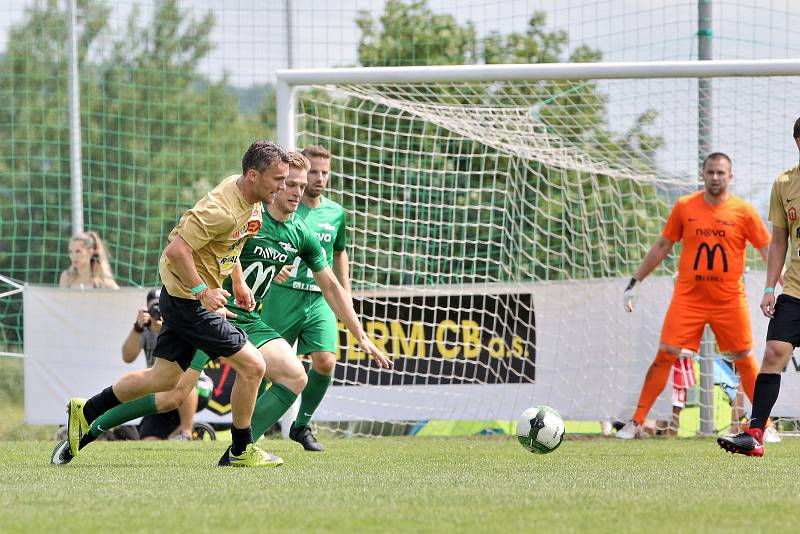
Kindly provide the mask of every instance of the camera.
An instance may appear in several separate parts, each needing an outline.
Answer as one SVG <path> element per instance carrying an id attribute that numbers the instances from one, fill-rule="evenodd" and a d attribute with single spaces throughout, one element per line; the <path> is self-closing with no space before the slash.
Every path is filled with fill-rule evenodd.
<path id="1" fill-rule="evenodd" d="M 162 320 L 162 316 L 160 310 L 159 302 L 161 290 L 157 288 L 149 291 L 146 298 L 147 306 L 147 311 L 150 316 L 151 320 L 157 321 Z"/>
<path id="2" fill-rule="evenodd" d="M 152 321 L 158 321 L 162 319 L 160 311 L 159 303 L 155 302 L 148 307 L 148 313 Z"/>

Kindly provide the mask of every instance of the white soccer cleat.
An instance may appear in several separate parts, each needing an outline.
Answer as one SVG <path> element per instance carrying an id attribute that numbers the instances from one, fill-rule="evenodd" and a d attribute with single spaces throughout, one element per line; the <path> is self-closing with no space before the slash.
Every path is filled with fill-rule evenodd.
<path id="1" fill-rule="evenodd" d="M 781 438 L 777 430 L 773 426 L 769 426 L 771 427 L 766 428 L 763 435 L 763 441 L 766 443 L 776 443 L 781 442 Z"/>
<path id="2" fill-rule="evenodd" d="M 616 432 L 615 436 L 616 438 L 628 440 L 633 439 L 638 439 L 642 437 L 642 425 L 640 425 L 631 420 L 626 423 L 623 427 Z"/>

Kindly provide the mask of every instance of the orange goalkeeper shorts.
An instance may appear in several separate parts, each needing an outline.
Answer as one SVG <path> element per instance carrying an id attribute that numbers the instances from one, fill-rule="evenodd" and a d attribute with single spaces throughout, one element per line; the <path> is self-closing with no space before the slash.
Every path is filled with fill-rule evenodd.
<path id="1" fill-rule="evenodd" d="M 705 308 L 689 306 L 673 301 L 670 305 L 665 317 L 662 327 L 660 342 L 680 348 L 686 348 L 698 352 L 705 324 L 709 324 L 716 338 L 718 350 L 722 352 L 736 352 L 752 349 L 752 336 L 749 313 L 749 309 L 745 307 L 729 309 Z"/>

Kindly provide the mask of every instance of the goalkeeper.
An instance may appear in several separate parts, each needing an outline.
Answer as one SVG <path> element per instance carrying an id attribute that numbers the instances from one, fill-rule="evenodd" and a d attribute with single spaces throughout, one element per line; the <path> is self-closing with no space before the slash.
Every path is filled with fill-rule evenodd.
<path id="1" fill-rule="evenodd" d="M 728 192 L 733 177 L 731 160 L 727 155 L 717 152 L 707 156 L 703 163 L 703 190 L 681 197 L 673 207 L 662 233 L 637 270 L 624 293 L 625 311 L 633 312 L 637 293 L 642 282 L 668 255 L 674 243 L 683 240 L 683 247 L 679 262 L 679 271 L 670 305 L 663 323 L 658 351 L 646 375 L 636 410 L 631 420 L 615 434 L 617 438 L 626 439 L 640 437 L 644 420 L 669 379 L 670 372 L 680 353 L 681 347 L 697 352 L 705 325 L 709 324 L 715 335 L 720 351 L 729 353 L 740 376 L 744 391 L 752 401 L 758 366 L 751 352 L 752 342 L 750 322 L 743 281 L 746 245 L 749 241 L 766 261 L 770 235 L 764 223 L 751 204 Z"/>

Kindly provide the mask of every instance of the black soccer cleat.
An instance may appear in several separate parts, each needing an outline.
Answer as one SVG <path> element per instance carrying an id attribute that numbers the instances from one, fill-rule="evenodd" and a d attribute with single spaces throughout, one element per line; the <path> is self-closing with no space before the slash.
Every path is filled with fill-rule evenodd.
<path id="1" fill-rule="evenodd" d="M 717 442 L 720 447 L 725 450 L 732 453 L 755 457 L 762 457 L 764 453 L 764 449 L 762 441 L 758 438 L 762 437 L 759 429 L 752 429 L 752 430 L 734 435 L 724 436 L 717 437 Z"/>
<path id="2" fill-rule="evenodd" d="M 229 455 L 231 451 L 231 447 L 229 446 L 225 451 L 222 456 L 218 462 L 218 466 L 231 466 L 230 462 Z"/>
<path id="3" fill-rule="evenodd" d="M 51 464 L 56 465 L 64 465 L 70 463 L 74 456 L 70 453 L 69 440 L 65 438 L 57 445 L 53 452 L 51 456 Z"/>
<path id="4" fill-rule="evenodd" d="M 323 445 L 317 441 L 309 426 L 305 426 L 295 427 L 294 424 L 290 427 L 289 438 L 301 444 L 306 451 L 311 451 L 320 452 L 325 450 Z"/>

